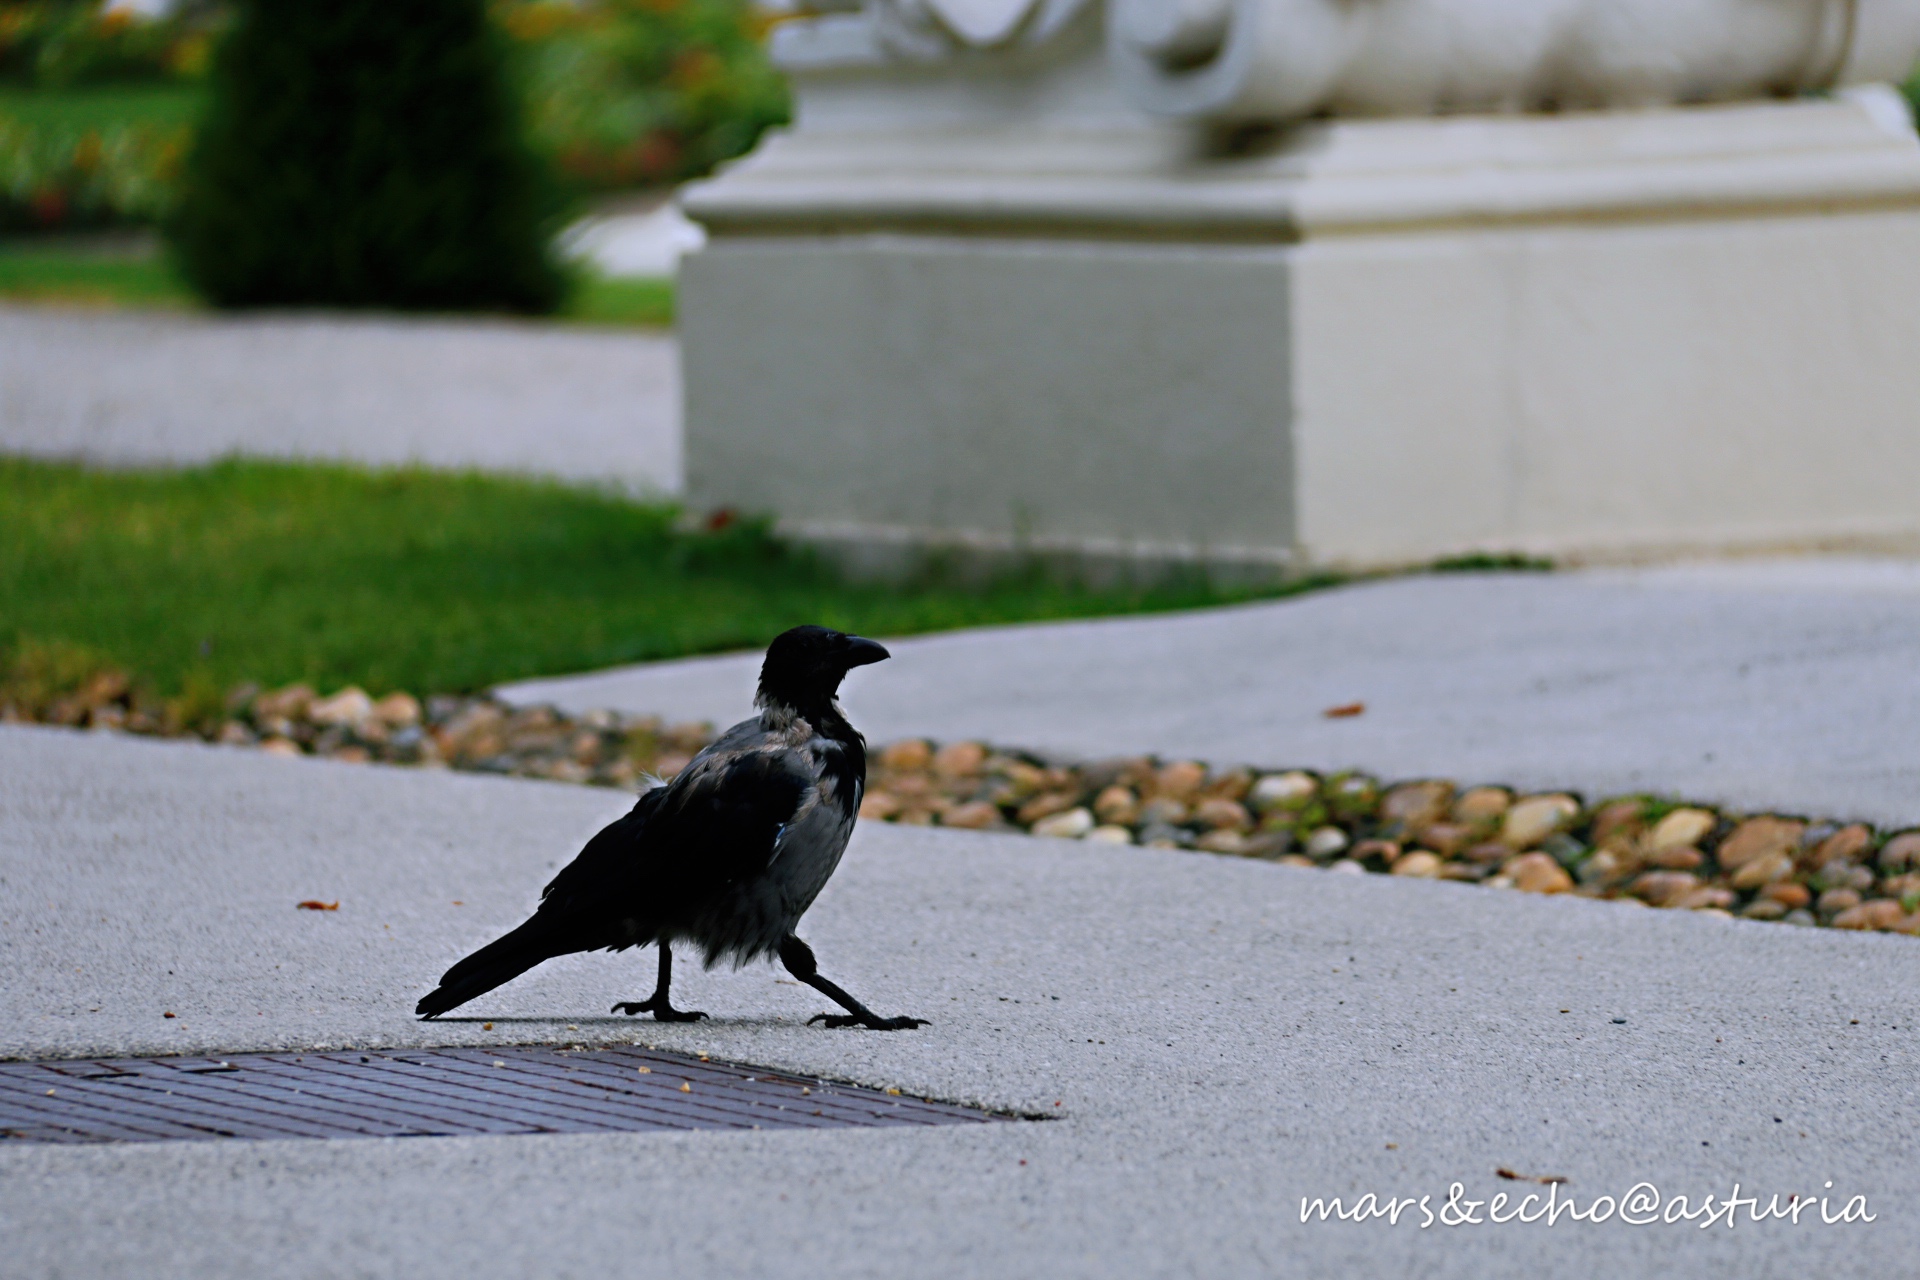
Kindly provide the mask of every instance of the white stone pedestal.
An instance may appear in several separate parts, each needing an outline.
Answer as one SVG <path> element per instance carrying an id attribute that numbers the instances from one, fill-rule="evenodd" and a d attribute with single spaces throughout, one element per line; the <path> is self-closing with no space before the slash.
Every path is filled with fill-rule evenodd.
<path id="1" fill-rule="evenodd" d="M 1320 122 L 1234 140 L 1235 154 L 1200 155 L 1188 133 L 1101 115 L 1047 128 L 804 123 L 687 199 L 712 238 L 681 275 L 689 498 L 699 506 L 771 511 L 795 534 L 854 547 L 948 547 L 1293 567 L 1405 564 L 1472 550 L 1598 555 L 1920 537 L 1920 143 L 1891 89 L 1820 100 L 1585 114 Z"/>

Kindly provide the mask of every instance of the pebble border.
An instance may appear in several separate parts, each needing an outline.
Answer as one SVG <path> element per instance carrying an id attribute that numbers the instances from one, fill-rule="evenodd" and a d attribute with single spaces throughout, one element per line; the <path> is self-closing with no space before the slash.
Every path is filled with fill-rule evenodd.
<path id="1" fill-rule="evenodd" d="M 1143 756 L 1097 761 L 1057 761 L 968 741 L 941 744 L 909 738 L 875 750 L 861 816 L 870 820 L 1207 852 L 1346 872 L 1433 878 L 1798 924 L 1920 935 L 1920 830 L 1880 833 L 1868 825 L 1771 814 L 1745 815 L 1641 795 L 1586 802 L 1571 792 L 1519 795 L 1502 786 L 1461 787 L 1441 778 L 1387 784 L 1362 772 L 1265 771 Z M 107 671 L 70 694 L 35 707 L 0 701 L 0 722 L 35 722 L 204 740 L 287 755 L 467 770 L 636 790 L 649 778 L 670 778 L 715 736 L 713 726 L 601 710 L 573 718 L 549 706 L 515 707 L 486 695 L 416 698 L 402 691 L 376 701 L 354 686 L 324 698 L 304 684 L 267 692 L 246 685 L 227 697 L 224 718 L 183 726 L 161 706 L 145 704 L 121 674 Z"/>

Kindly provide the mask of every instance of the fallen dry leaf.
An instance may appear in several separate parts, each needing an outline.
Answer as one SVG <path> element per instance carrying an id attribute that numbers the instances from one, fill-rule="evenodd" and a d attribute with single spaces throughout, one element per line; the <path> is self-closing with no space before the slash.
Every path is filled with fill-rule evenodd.
<path id="1" fill-rule="evenodd" d="M 644 1066 L 640 1066 L 636 1069 L 639 1074 L 651 1074 L 651 1068 Z"/>
<path id="2" fill-rule="evenodd" d="M 1365 712 L 1366 706 L 1362 701 L 1329 708 L 1323 712 L 1323 716 L 1330 719 L 1341 718 L 1349 718 L 1361 715 Z"/>
<path id="3" fill-rule="evenodd" d="M 296 904 L 297 909 L 320 911 L 334 911 L 339 909 L 339 901 L 327 902 L 314 899 L 301 901 Z"/>
<path id="4" fill-rule="evenodd" d="M 690 1082 L 683 1082 L 679 1091 L 685 1093 L 691 1093 L 692 1091 Z"/>
<path id="5" fill-rule="evenodd" d="M 1548 1175 L 1536 1176 L 1524 1175 L 1504 1167 L 1496 1168 L 1496 1175 L 1505 1180 L 1524 1181 L 1529 1181 L 1544 1185 L 1558 1185 L 1567 1184 L 1568 1178 L 1558 1175 Z"/>
<path id="6" fill-rule="evenodd" d="M 494 1024 L 491 1022 L 484 1022 L 482 1028 L 483 1030 L 490 1031 L 494 1029 Z"/>
<path id="7" fill-rule="evenodd" d="M 166 1019 L 175 1019 L 177 1016 L 173 1011 L 164 1011 L 162 1016 Z"/>

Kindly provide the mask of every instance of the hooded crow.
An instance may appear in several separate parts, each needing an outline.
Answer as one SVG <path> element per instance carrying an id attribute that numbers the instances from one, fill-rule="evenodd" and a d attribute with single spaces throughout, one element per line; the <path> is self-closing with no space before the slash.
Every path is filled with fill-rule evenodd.
<path id="1" fill-rule="evenodd" d="M 809 1018 L 834 1026 L 894 1030 L 925 1025 L 920 1018 L 879 1016 L 817 971 L 815 956 L 793 929 L 836 869 L 854 827 L 866 780 L 865 742 L 836 704 L 838 687 L 851 669 L 890 657 L 879 643 L 817 626 L 801 626 L 777 636 L 765 654 L 756 701 L 761 714 L 733 726 L 669 782 L 646 791 L 628 814 L 605 828 L 544 888 L 540 904 L 529 921 L 454 965 L 415 1009 L 423 1019 L 438 1016 L 498 987 L 548 959 L 578 952 L 658 945 L 658 980 L 650 998 L 613 1005 L 613 1012 L 650 1013 L 659 1021 L 693 1021 L 706 1013 L 673 1009 L 669 999 L 673 943 L 684 941 L 701 947 L 708 968 L 727 957 L 739 964 L 776 953 L 788 970 L 848 1011 Z"/>

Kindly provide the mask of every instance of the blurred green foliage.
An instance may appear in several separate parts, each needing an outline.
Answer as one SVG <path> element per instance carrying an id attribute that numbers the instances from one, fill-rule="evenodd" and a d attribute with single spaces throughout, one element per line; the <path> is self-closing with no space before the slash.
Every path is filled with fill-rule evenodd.
<path id="1" fill-rule="evenodd" d="M 763 53 L 764 22 L 746 0 L 481 0 L 501 33 L 527 145 L 547 163 L 549 215 L 569 197 L 683 181 L 751 148 L 763 130 L 788 118 L 787 90 Z M 0 235 L 160 222 L 173 206 L 193 123 L 207 100 L 202 84 L 216 45 L 246 6 L 238 0 L 186 0 L 164 19 L 105 9 L 103 0 L 0 0 Z"/>
<path id="2" fill-rule="evenodd" d="M 496 20 L 514 38 L 533 142 L 579 190 L 600 191 L 676 182 L 705 174 L 717 163 L 748 151 L 765 128 L 788 120 L 787 88 L 764 54 L 765 25 L 745 0 L 491 0 Z"/>
<path id="3" fill-rule="evenodd" d="M 525 141 L 518 101 L 508 81 L 505 50 L 481 0 L 329 0 L 325 3 L 236 0 L 230 29 L 216 51 L 207 109 L 187 158 L 177 210 L 166 226 L 184 274 L 202 296 L 222 307 L 312 306 L 548 312 L 561 302 L 565 284 L 550 243 L 563 207 Z"/>
<path id="4" fill-rule="evenodd" d="M 182 4 L 164 18 L 145 17 L 124 9 L 108 10 L 103 0 L 0 0 L 0 82 L 54 89 L 102 83 L 147 83 L 195 77 L 205 69 L 210 45 L 222 16 L 218 7 L 204 2 Z"/>

